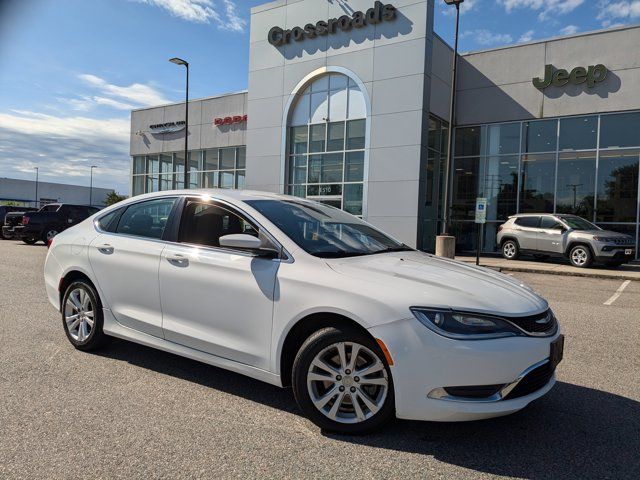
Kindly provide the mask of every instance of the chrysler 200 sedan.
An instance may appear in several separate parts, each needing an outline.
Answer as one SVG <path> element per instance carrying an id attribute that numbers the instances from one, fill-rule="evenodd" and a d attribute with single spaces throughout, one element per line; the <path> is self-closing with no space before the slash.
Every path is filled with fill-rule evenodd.
<path id="1" fill-rule="evenodd" d="M 502 416 L 519 410 L 548 392 L 555 384 L 555 369 L 563 354 L 563 338 L 557 321 L 547 302 L 526 286 L 508 276 L 416 251 L 354 216 L 329 206 L 289 196 L 247 191 L 191 190 L 155 193 L 136 197 L 104 210 L 55 237 L 45 263 L 45 280 L 48 299 L 61 313 L 65 333 L 75 348 L 86 351 L 97 348 L 109 337 L 118 337 L 237 372 L 281 387 L 291 386 L 301 410 L 322 429 L 342 433 L 358 433 L 373 430 L 392 417 L 437 421 L 460 421 Z"/>

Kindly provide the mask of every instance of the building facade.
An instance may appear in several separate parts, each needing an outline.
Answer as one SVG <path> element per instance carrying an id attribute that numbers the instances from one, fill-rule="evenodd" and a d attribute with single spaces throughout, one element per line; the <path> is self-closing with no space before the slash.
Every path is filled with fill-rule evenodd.
<path id="1" fill-rule="evenodd" d="M 182 187 L 185 129 L 189 138 L 191 187 L 247 188 L 287 193 L 328 203 L 362 217 L 410 245 L 432 251 L 441 218 L 451 67 L 453 50 L 433 32 L 434 0 L 399 0 L 389 3 L 370 0 L 280 0 L 252 8 L 248 91 L 190 102 L 188 125 L 184 125 L 184 103 L 134 111 L 131 116 L 132 194 Z M 488 198 L 488 221 L 483 234 L 483 250 L 496 252 L 495 237 L 497 226 L 512 214 L 523 212 L 575 213 L 604 226 L 638 236 L 639 212 L 638 178 L 640 153 L 640 58 L 635 51 L 640 42 L 640 26 L 602 31 L 460 55 L 454 158 L 451 176 L 452 228 L 457 237 L 457 251 L 475 249 L 476 235 L 473 220 L 476 196 Z"/>
<path id="2" fill-rule="evenodd" d="M 106 196 L 115 190 L 95 187 L 91 188 L 83 186 L 38 181 L 37 188 L 36 181 L 7 178 L 0 178 L 0 204 L 8 204 L 31 207 L 37 207 L 52 203 L 68 203 L 82 205 L 91 205 L 99 207 L 105 206 Z"/>

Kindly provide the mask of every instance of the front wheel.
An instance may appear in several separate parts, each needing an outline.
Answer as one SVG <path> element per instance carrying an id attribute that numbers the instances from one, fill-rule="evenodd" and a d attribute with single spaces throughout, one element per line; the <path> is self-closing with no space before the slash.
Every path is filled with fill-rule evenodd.
<path id="1" fill-rule="evenodd" d="M 102 307 L 96 291 L 87 280 L 80 280 L 72 283 L 66 290 L 63 299 L 62 317 L 64 329 L 68 339 L 77 350 L 88 351 L 98 348 L 104 341 L 106 336 L 103 332 L 103 322 Z"/>
<path id="2" fill-rule="evenodd" d="M 518 243 L 514 240 L 509 239 L 503 242 L 502 247 L 502 254 L 505 259 L 510 260 L 516 260 L 520 255 Z"/>
<path id="3" fill-rule="evenodd" d="M 33 237 L 25 237 L 22 239 L 24 243 L 30 245 L 34 245 L 37 241 L 37 239 Z"/>
<path id="4" fill-rule="evenodd" d="M 393 383 L 390 370 L 383 353 L 377 343 L 364 333 L 351 329 L 329 327 L 320 330 L 311 335 L 301 347 L 294 362 L 292 379 L 294 395 L 300 407 L 308 418 L 325 431 L 346 434 L 360 434 L 376 429 L 395 416 Z"/>
<path id="5" fill-rule="evenodd" d="M 570 261 L 573 266 L 580 268 L 587 268 L 592 264 L 593 260 L 591 250 L 587 247 L 583 245 L 577 245 L 571 249 L 569 256 Z"/>

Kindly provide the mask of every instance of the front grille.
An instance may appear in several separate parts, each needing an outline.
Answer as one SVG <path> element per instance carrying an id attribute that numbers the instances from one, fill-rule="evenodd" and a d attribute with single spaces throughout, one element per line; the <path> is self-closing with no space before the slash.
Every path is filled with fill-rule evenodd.
<path id="1" fill-rule="evenodd" d="M 528 333 L 537 334 L 551 334 L 555 333 L 557 326 L 557 321 L 552 311 L 549 310 L 541 314 L 524 317 L 516 317 L 504 318 L 514 324 Z"/>
<path id="2" fill-rule="evenodd" d="M 554 373 L 555 369 L 549 361 L 528 373 L 504 399 L 504 400 L 508 400 L 526 396 L 539 390 L 549 383 Z"/>
<path id="3" fill-rule="evenodd" d="M 615 237 L 617 238 L 612 238 L 613 242 L 618 245 L 631 245 L 635 243 L 634 239 L 632 238 L 619 238 Z"/>
<path id="4" fill-rule="evenodd" d="M 490 397 L 495 394 L 504 387 L 504 383 L 497 385 L 468 386 L 446 387 L 443 389 L 451 396 L 468 398 L 473 399 Z"/>

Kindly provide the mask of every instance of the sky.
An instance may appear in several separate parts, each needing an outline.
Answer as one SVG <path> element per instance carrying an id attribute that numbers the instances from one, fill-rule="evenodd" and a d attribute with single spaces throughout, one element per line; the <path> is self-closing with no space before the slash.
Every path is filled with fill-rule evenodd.
<path id="1" fill-rule="evenodd" d="M 190 61 L 190 97 L 198 98 L 247 89 L 250 8 L 265 2 L 261 0 L 0 0 L 0 177 L 34 179 L 36 165 L 42 181 L 88 185 L 91 164 L 98 167 L 94 172 L 94 185 L 127 194 L 128 189 L 130 109 L 182 101 L 184 97 L 184 69 L 167 61 L 176 55 Z M 472 51 L 640 22 L 640 0 L 465 0 L 461 8 L 460 51 Z M 452 44 L 454 27 L 454 8 L 436 0 L 435 32 Z"/>

